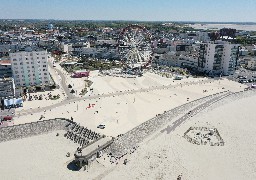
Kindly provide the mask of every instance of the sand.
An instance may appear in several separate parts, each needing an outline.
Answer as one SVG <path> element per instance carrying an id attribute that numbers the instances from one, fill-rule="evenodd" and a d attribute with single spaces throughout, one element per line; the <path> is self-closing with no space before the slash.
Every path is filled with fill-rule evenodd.
<path id="1" fill-rule="evenodd" d="M 73 159 L 65 156 L 67 152 L 71 152 L 76 149 L 77 145 L 62 137 L 64 131 L 60 131 L 60 136 L 56 137 L 56 132 L 23 139 L 0 143 L 0 149 L 4 156 L 1 156 L 1 166 L 0 164 L 1 176 L 4 179 L 107 179 L 150 179 L 177 179 L 178 175 L 182 175 L 182 179 L 196 180 L 213 179 L 230 179 L 239 180 L 246 179 L 252 180 L 256 178 L 256 150 L 254 134 L 256 124 L 254 111 L 256 99 L 256 93 L 253 96 L 241 99 L 235 100 L 231 97 L 212 105 L 179 126 L 175 131 L 168 134 L 159 130 L 151 136 L 144 140 L 133 154 L 127 156 L 128 164 L 124 165 L 121 160 L 118 165 L 111 165 L 108 158 L 105 156 L 95 161 L 88 171 L 82 171 L 78 172 L 67 170 L 67 164 Z M 225 146 L 219 146 L 197 145 L 189 143 L 183 136 L 185 131 L 191 126 L 206 127 L 216 127 L 225 142 Z M 167 126 L 166 124 L 163 129 Z"/>
<path id="2" fill-rule="evenodd" d="M 14 179 L 66 179 L 70 178 L 66 175 L 68 171 L 67 166 L 73 159 L 72 155 L 78 146 L 74 143 L 68 140 L 63 137 L 64 131 L 58 131 L 60 134 L 60 136 L 56 136 L 57 131 L 52 133 L 16 140 L 0 143 L 0 147 L 2 155 L 0 168 L 1 174 L 1 179 L 9 180 Z M 66 157 L 67 152 L 70 152 L 71 157 Z"/>
<path id="3" fill-rule="evenodd" d="M 239 30 L 252 31 L 256 31 L 256 25 L 247 25 L 231 24 L 202 24 L 204 25 L 198 24 L 189 24 L 190 27 L 197 29 L 218 29 L 227 28 L 231 28 Z"/>
<path id="4" fill-rule="evenodd" d="M 116 177 L 122 177 L 122 179 L 175 179 L 182 174 L 182 179 L 210 179 L 232 179 L 237 180 L 248 179 L 252 180 L 256 178 L 256 150 L 254 134 L 256 122 L 254 121 L 255 117 L 254 108 L 256 104 L 256 94 L 255 96 L 243 99 L 220 105 L 214 108 L 210 107 L 203 112 L 193 117 L 170 134 L 157 132 L 142 143 L 137 151 L 128 157 L 128 162 L 126 166 L 120 163 L 111 170 L 111 166 L 103 171 L 98 177 L 103 177 L 103 179 L 119 179 Z M 185 131 L 192 126 L 198 126 L 213 127 L 217 128 L 225 142 L 225 146 L 219 146 L 197 145 L 189 143 L 186 139 L 182 137 Z M 94 171 L 95 169 L 90 170 Z"/>
<path id="5" fill-rule="evenodd" d="M 56 108 L 42 112 L 21 116 L 16 112 L 17 116 L 15 119 L 15 124 L 21 124 L 40 120 L 41 114 L 46 118 L 43 119 L 62 118 L 69 118 L 73 117 L 76 122 L 95 131 L 111 136 L 115 136 L 124 133 L 151 118 L 166 111 L 190 101 L 212 94 L 228 90 L 233 91 L 243 90 L 245 86 L 231 81 L 225 79 L 218 81 L 210 82 L 205 78 L 190 78 L 179 81 L 174 81 L 171 79 L 162 77 L 158 75 L 150 73 L 147 73 L 144 77 L 135 79 L 112 77 L 101 77 L 95 76 L 90 79 L 94 82 L 92 86 L 94 91 L 87 94 L 86 96 L 92 98 L 91 100 L 88 99 L 66 104 Z M 163 87 L 171 84 L 173 86 L 168 89 L 151 90 L 147 92 L 138 92 L 131 94 L 125 94 L 102 98 L 94 98 L 92 96 L 99 94 L 106 94 L 112 92 L 118 92 L 128 90 L 135 90 L 156 87 Z M 103 124 L 107 127 L 104 129 L 97 129 L 98 124 Z M 186 85 L 186 82 L 197 82 L 193 85 Z M 202 81 L 202 80 L 208 83 L 198 85 L 197 83 Z M 95 105 L 89 109 L 89 105 Z M 203 92 L 203 90 L 207 90 L 207 92 Z"/>

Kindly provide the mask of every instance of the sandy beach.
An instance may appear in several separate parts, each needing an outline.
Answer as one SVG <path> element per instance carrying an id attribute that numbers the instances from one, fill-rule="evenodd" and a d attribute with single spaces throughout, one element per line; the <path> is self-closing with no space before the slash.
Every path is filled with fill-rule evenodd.
<path id="1" fill-rule="evenodd" d="M 214 29 L 218 30 L 224 28 L 231 28 L 239 30 L 250 31 L 256 31 L 256 25 L 247 25 L 231 24 L 189 24 L 190 27 L 197 29 Z"/>
<path id="2" fill-rule="evenodd" d="M 73 154 L 78 145 L 64 137 L 64 131 L 58 131 L 61 136 L 56 136 L 57 132 L 16 140 L 0 143 L 0 150 L 6 154 L 1 159 L 0 169 L 5 179 L 49 179 L 120 179 L 121 176 L 125 179 L 176 179 L 180 174 L 183 179 L 245 179 L 255 179 L 256 175 L 254 171 L 256 152 L 254 147 L 253 132 L 254 122 L 251 121 L 255 115 L 253 110 L 256 98 L 255 94 L 244 98 L 233 97 L 232 93 L 243 91 L 246 86 L 223 78 L 218 80 L 205 78 L 186 78 L 177 81 L 172 78 L 167 78 L 151 72 L 146 72 L 143 77 L 133 78 L 127 78 L 108 76 L 99 76 L 98 71 L 93 71 L 89 78 L 93 83 L 91 87 L 93 90 L 81 97 L 76 97 L 72 100 L 65 100 L 65 95 L 55 102 L 48 100 L 38 100 L 26 102 L 23 109 L 16 110 L 15 125 L 55 118 L 73 118 L 75 122 L 96 132 L 112 137 L 127 133 L 147 121 L 158 115 L 192 101 L 216 94 L 231 94 L 207 108 L 180 124 L 171 133 L 164 129 L 183 114 L 172 117 L 170 124 L 166 124 L 141 142 L 135 151 L 112 163 L 111 159 L 107 153 L 92 163 L 86 171 L 75 171 L 69 170 L 68 165 L 74 158 Z M 191 126 L 216 128 L 225 142 L 225 146 L 196 145 L 189 142 L 182 136 Z M 29 107 L 44 106 L 50 106 L 53 102 L 60 105 L 40 112 L 29 113 Z M 74 87 L 79 89 L 80 79 L 76 79 Z M 17 170 L 13 172 L 12 161 L 18 161 L 15 166 Z M 104 124 L 106 129 L 97 129 L 98 124 Z M 53 78 L 58 81 L 57 71 Z M 128 161 L 127 165 L 123 164 L 125 157 Z M 66 157 L 67 152 L 71 153 L 71 157 Z M 53 92 L 63 92 L 62 88 Z"/>
<path id="3" fill-rule="evenodd" d="M 245 86 L 225 79 L 217 81 L 204 78 L 189 78 L 178 81 L 160 76 L 152 73 L 146 73 L 143 77 L 134 79 L 130 78 L 113 77 L 109 76 L 101 77 L 97 76 L 89 78 L 93 81 L 92 89 L 93 88 L 93 92 L 89 92 L 85 97 L 90 98 L 64 104 L 58 107 L 46 111 L 19 116 L 19 112 L 16 113 L 15 124 L 21 124 L 38 121 L 42 114 L 46 119 L 59 118 L 74 118 L 74 121 L 95 131 L 111 136 L 115 136 L 124 133 L 151 118 L 166 111 L 190 101 L 209 95 L 229 90 L 230 92 L 243 90 Z M 94 98 L 95 95 L 101 94 L 116 93 L 122 91 L 123 94 L 99 98 Z M 97 129 L 98 124 L 103 124 L 107 127 L 104 129 Z M 135 90 L 135 94 L 131 92 Z"/>
<path id="4" fill-rule="evenodd" d="M 67 164 L 73 159 L 65 156 L 67 152 L 73 152 L 76 148 L 76 144 L 66 139 L 62 136 L 64 132 L 59 130 L 60 136 L 56 137 L 56 132 L 8 142 L 0 143 L 1 152 L 5 152 L 5 156 L 2 155 L 0 168 L 4 179 L 82 179 L 121 179 L 156 179 L 176 179 L 180 174 L 183 179 L 224 179 L 233 179 L 237 180 L 244 179 L 256 179 L 255 167 L 256 155 L 254 132 L 255 123 L 253 120 L 255 115 L 254 110 L 256 98 L 255 92 L 249 92 L 247 96 L 239 95 L 240 96 L 232 95 L 227 97 L 206 108 L 196 115 L 190 118 L 184 123 L 176 128 L 174 132 L 168 133 L 164 130 L 168 124 L 163 127 L 147 138 L 142 142 L 135 152 L 124 157 L 128 160 L 126 165 L 123 164 L 124 159 L 122 159 L 116 164 L 111 164 L 106 154 L 91 165 L 89 170 L 77 172 L 68 169 Z M 220 134 L 225 142 L 224 146 L 197 145 L 189 142 L 183 136 L 185 131 L 191 127 L 191 126 L 217 128 Z M 16 160 L 15 171 L 13 171 L 12 162 Z"/>
<path id="5" fill-rule="evenodd" d="M 102 173 L 105 179 L 115 179 L 115 177 L 122 177 L 125 179 L 175 179 L 182 174 L 182 179 L 231 179 L 256 179 L 255 164 L 256 150 L 255 145 L 254 131 L 255 121 L 253 121 L 255 114 L 253 109 L 255 106 L 256 95 L 253 96 L 233 101 L 231 97 L 206 109 L 202 112 L 191 118 L 174 132 L 169 134 L 165 132 L 157 132 L 142 143 L 140 147 L 134 154 L 130 155 L 127 165 L 120 164 L 108 173 Z M 188 142 L 183 136 L 184 132 L 192 126 L 214 127 L 218 129 L 225 142 L 225 146 L 196 145 Z"/>

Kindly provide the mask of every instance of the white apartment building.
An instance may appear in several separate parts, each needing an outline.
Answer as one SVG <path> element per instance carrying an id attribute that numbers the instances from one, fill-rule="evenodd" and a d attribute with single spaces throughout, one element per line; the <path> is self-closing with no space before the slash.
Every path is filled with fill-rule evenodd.
<path id="1" fill-rule="evenodd" d="M 49 85 L 50 81 L 50 76 L 48 71 L 47 56 L 47 51 L 43 50 L 33 50 L 30 48 L 26 48 L 25 51 L 21 51 L 13 53 L 10 53 L 10 57 L 12 66 L 12 71 L 14 80 L 17 87 L 23 87 Z"/>
<path id="2" fill-rule="evenodd" d="M 198 65 L 199 71 L 205 72 L 206 73 L 210 75 L 230 75 L 234 73 L 236 65 L 238 59 L 239 49 L 239 45 L 237 44 L 232 44 L 228 42 L 222 41 L 217 41 L 215 42 L 211 42 L 206 44 L 202 44 L 201 43 L 199 52 Z"/>

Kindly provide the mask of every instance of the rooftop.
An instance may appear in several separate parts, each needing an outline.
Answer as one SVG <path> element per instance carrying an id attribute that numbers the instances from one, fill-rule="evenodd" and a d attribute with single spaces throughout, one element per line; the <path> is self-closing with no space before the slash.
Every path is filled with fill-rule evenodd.
<path id="1" fill-rule="evenodd" d="M 11 61 L 9 60 L 0 60 L 0 65 L 11 65 Z"/>

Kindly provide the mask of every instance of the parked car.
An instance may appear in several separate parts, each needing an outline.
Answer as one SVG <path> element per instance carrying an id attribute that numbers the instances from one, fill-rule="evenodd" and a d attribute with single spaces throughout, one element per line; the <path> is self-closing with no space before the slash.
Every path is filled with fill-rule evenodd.
<path id="1" fill-rule="evenodd" d="M 239 78 L 240 80 L 244 80 L 248 77 L 243 76 L 240 76 Z"/>
<path id="2" fill-rule="evenodd" d="M 242 83 L 248 83 L 248 81 L 243 79 L 241 79 L 237 82 L 244 84 Z"/>
<path id="3" fill-rule="evenodd" d="M 255 81 L 253 79 L 249 79 L 248 82 L 250 82 L 250 83 Z"/>
<path id="4" fill-rule="evenodd" d="M 97 126 L 97 128 L 104 129 L 105 127 L 105 125 L 101 124 Z"/>
<path id="5" fill-rule="evenodd" d="M 10 116 L 6 116 L 2 119 L 5 121 L 10 120 L 12 120 L 12 117 Z"/>

